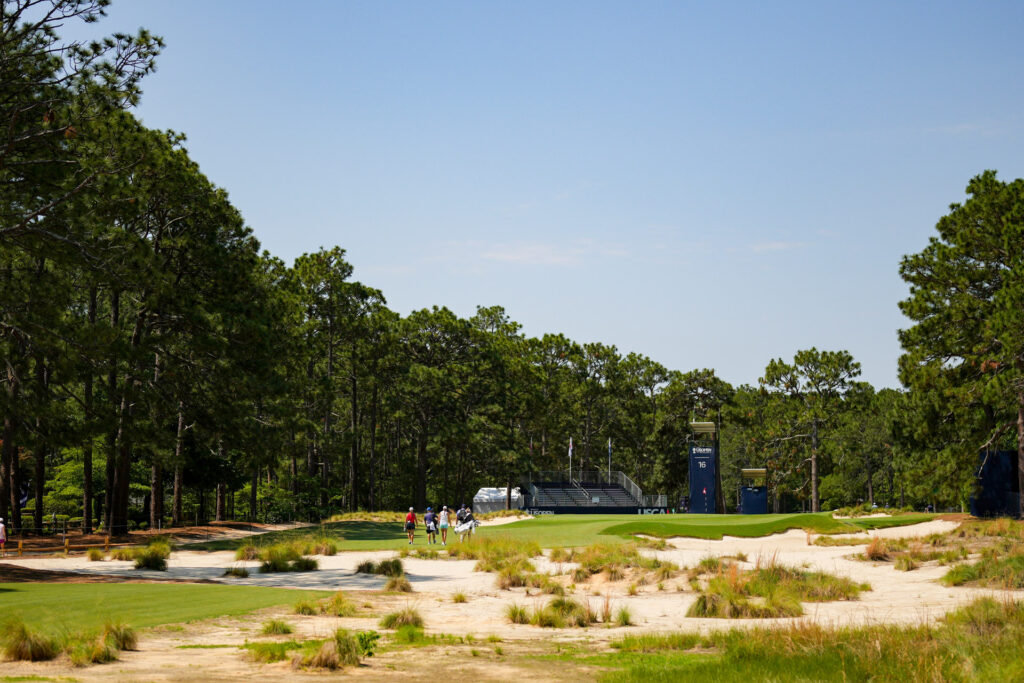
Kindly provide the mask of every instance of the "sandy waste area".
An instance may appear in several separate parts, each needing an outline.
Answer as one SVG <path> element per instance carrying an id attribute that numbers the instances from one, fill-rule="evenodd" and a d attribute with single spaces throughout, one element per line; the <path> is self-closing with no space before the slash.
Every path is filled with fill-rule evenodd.
<path id="1" fill-rule="evenodd" d="M 4 675 L 70 676 L 77 680 L 217 680 L 246 676 L 267 680 L 323 675 L 292 670 L 290 663 L 256 664 L 235 647 L 182 649 L 185 644 L 236 646 L 252 640 L 269 640 L 258 633 L 261 623 L 270 617 L 285 618 L 297 628 L 295 634 L 277 639 L 325 637 L 339 627 L 360 630 L 378 629 L 380 615 L 410 605 L 422 615 L 429 633 L 470 634 L 481 640 L 493 635 L 513 647 L 518 644 L 529 649 L 530 641 L 607 643 L 627 633 L 747 628 L 807 621 L 833 626 L 931 623 L 949 611 L 981 596 L 1024 597 L 1024 592 L 944 586 L 938 581 L 948 568 L 930 562 L 913 571 L 896 571 L 892 562 L 873 562 L 854 558 L 865 546 L 816 547 L 804 531 L 794 530 L 762 538 L 669 539 L 669 549 L 643 552 L 688 568 L 707 557 L 747 556 L 738 566 L 752 569 L 759 560 L 831 573 L 871 585 L 858 600 L 804 604 L 804 617 L 784 619 L 709 619 L 684 616 L 697 596 L 682 575 L 657 584 L 637 586 L 637 595 L 629 595 L 630 579 L 608 583 L 603 573 L 576 587 L 573 598 L 589 602 L 598 613 L 607 599 L 614 611 L 625 605 L 632 614 L 632 627 L 572 629 L 546 629 L 509 623 L 504 612 L 511 603 L 531 607 L 544 604 L 551 597 L 523 588 L 504 590 L 497 588 L 494 574 L 474 571 L 475 560 L 402 559 L 413 594 L 381 594 L 386 578 L 354 573 L 359 562 L 396 557 L 395 551 L 346 552 L 319 558 L 319 572 L 260 575 L 257 562 L 236 562 L 232 552 L 175 551 L 165 572 L 138 571 L 127 561 L 89 562 L 84 556 L 1 559 L 24 568 L 128 579 L 170 579 L 336 591 L 343 590 L 360 608 L 361 615 L 347 618 L 295 616 L 288 607 L 273 608 L 240 618 L 216 619 L 175 628 L 164 627 L 143 631 L 138 652 L 123 652 L 119 662 L 77 670 L 60 661 L 39 664 L 3 663 Z M 372 678 L 400 674 L 409 679 L 444 677 L 450 671 L 409 654 L 384 652 L 357 670 L 346 670 L 345 676 Z M 878 530 L 858 535 L 908 539 L 955 530 L 957 522 L 937 520 L 917 525 Z M 512 674 L 501 665 L 503 657 L 477 663 L 466 657 L 458 658 L 457 670 L 478 680 L 503 680 Z M 572 573 L 575 563 L 553 563 L 545 557 L 533 560 L 539 573 Z M 525 675 L 529 680 L 564 680 L 564 676 L 544 663 Z M 224 578 L 225 568 L 247 565 L 251 573 L 248 578 Z M 463 592 L 467 602 L 455 603 L 451 596 Z M 427 547 L 420 537 L 415 547 Z"/>

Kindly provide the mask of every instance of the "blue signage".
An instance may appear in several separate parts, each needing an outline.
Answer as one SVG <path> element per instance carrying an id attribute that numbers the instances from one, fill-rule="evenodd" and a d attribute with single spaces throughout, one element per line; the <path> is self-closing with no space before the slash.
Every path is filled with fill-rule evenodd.
<path id="1" fill-rule="evenodd" d="M 716 446 L 712 444 L 690 444 L 689 451 L 690 507 L 689 512 L 693 513 L 712 514 L 716 513 L 716 481 L 717 477 L 716 468 L 717 459 Z"/>

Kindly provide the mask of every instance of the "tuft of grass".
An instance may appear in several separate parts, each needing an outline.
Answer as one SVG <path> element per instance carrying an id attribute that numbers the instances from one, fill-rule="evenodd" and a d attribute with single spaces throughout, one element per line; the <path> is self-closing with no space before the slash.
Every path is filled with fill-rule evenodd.
<path id="1" fill-rule="evenodd" d="M 624 606 L 619 608 L 615 615 L 615 623 L 620 626 L 624 627 L 632 624 L 632 615 L 630 611 L 627 607 Z"/>
<path id="2" fill-rule="evenodd" d="M 129 548 L 115 548 L 110 551 L 110 559 L 120 561 L 131 561 L 135 559 L 135 554 L 133 549 Z"/>
<path id="3" fill-rule="evenodd" d="M 585 605 L 571 598 L 561 597 L 555 597 L 545 607 L 535 609 L 530 619 L 531 624 L 542 627 L 555 628 L 562 628 L 569 626 L 587 627 L 598 620 L 589 605 Z"/>
<path id="4" fill-rule="evenodd" d="M 312 601 L 308 600 L 303 600 L 298 602 L 294 605 L 293 612 L 298 615 L 311 616 L 319 614 L 320 610 L 318 605 Z"/>
<path id="5" fill-rule="evenodd" d="M 250 658 L 257 662 L 264 663 L 271 663 L 286 660 L 289 651 L 300 649 L 302 645 L 295 641 L 286 641 L 282 642 L 270 642 L 248 643 L 241 647 L 248 650 Z"/>
<path id="6" fill-rule="evenodd" d="M 384 589 L 385 591 L 398 592 L 403 592 L 408 593 L 413 592 L 413 587 L 407 578 L 401 574 L 397 576 L 391 576 L 386 583 Z"/>
<path id="7" fill-rule="evenodd" d="M 554 563 L 562 563 L 574 561 L 575 553 L 573 549 L 567 548 L 552 548 L 549 554 L 549 560 Z"/>
<path id="8" fill-rule="evenodd" d="M 814 539 L 813 544 L 819 546 L 829 547 L 842 546 L 866 545 L 872 540 L 868 537 L 853 537 L 819 536 Z"/>
<path id="9" fill-rule="evenodd" d="M 87 560 L 94 562 L 99 561 L 103 561 L 105 558 L 105 553 L 101 549 L 97 548 L 89 548 L 86 553 Z"/>
<path id="10" fill-rule="evenodd" d="M 957 585 L 972 584 L 999 587 L 1006 589 L 1017 589 L 1024 588 L 1024 552 L 1019 551 L 1009 555 L 988 557 L 976 562 L 962 564 L 952 567 L 941 580 L 947 585 Z"/>
<path id="11" fill-rule="evenodd" d="M 455 603 L 465 603 L 468 601 L 465 593 L 460 591 L 455 593 L 452 597 L 452 601 Z"/>
<path id="12" fill-rule="evenodd" d="M 297 572 L 317 571 L 319 567 L 319 562 L 315 558 L 302 556 L 292 562 L 289 568 L 290 571 Z"/>
<path id="13" fill-rule="evenodd" d="M 897 559 L 895 563 L 895 569 L 902 571 L 910 571 L 918 568 L 918 565 L 910 554 L 902 554 Z"/>
<path id="14" fill-rule="evenodd" d="M 380 627 L 387 629 L 397 629 L 403 626 L 410 625 L 420 628 L 424 628 L 424 621 L 418 611 L 411 607 L 406 607 L 401 610 L 389 614 L 383 617 L 380 621 Z"/>
<path id="15" fill-rule="evenodd" d="M 376 562 L 369 560 L 361 562 L 356 568 L 356 573 L 362 573 L 380 575 L 392 577 L 400 576 L 404 576 L 404 566 L 400 558 L 392 558 Z"/>
<path id="16" fill-rule="evenodd" d="M 889 559 L 890 548 L 886 541 L 879 537 L 874 537 L 867 546 L 864 553 L 867 559 L 875 561 L 884 561 Z"/>
<path id="17" fill-rule="evenodd" d="M 294 630 L 290 624 L 282 620 L 272 619 L 265 622 L 262 626 L 261 633 L 265 635 L 284 635 L 291 634 Z"/>
<path id="18" fill-rule="evenodd" d="M 136 549 L 133 555 L 135 563 L 135 569 L 144 569 L 161 571 L 165 571 L 167 567 L 167 560 L 170 556 L 171 548 L 166 542 L 156 541 L 143 548 Z"/>
<path id="19" fill-rule="evenodd" d="M 343 592 L 339 591 L 319 603 L 321 613 L 339 617 L 348 617 L 353 616 L 356 612 L 356 606 L 350 601 L 346 597 Z"/>
<path id="20" fill-rule="evenodd" d="M 131 627 L 118 621 L 108 621 L 104 626 L 102 631 L 101 638 L 117 650 L 122 651 L 132 651 L 136 649 L 138 641 L 137 632 Z"/>
<path id="21" fill-rule="evenodd" d="M 513 603 L 507 606 L 505 610 L 506 616 L 511 623 L 518 624 L 525 624 L 530 623 L 530 618 L 529 611 L 524 607 Z"/>
<path id="22" fill-rule="evenodd" d="M 236 550 L 235 555 L 235 561 L 250 561 L 259 559 L 260 552 L 258 547 L 251 541 L 247 541 Z"/>
<path id="23" fill-rule="evenodd" d="M 60 651 L 56 640 L 36 632 L 28 627 L 21 619 L 16 617 L 8 620 L 0 626 L 0 647 L 8 660 L 23 661 L 46 661 L 54 659 Z"/>
<path id="24" fill-rule="evenodd" d="M 769 618 L 798 616 L 803 614 L 801 601 L 855 600 L 861 591 L 871 589 L 867 584 L 859 584 L 845 578 L 783 566 L 773 560 L 762 565 L 761 561 L 753 571 L 742 571 L 735 565 L 729 565 L 710 576 L 706 586 L 688 612 L 688 616 L 722 618 Z"/>
<path id="25" fill-rule="evenodd" d="M 391 577 L 395 577 L 404 576 L 404 566 L 401 560 L 397 558 L 388 559 L 382 560 L 377 564 L 375 573 L 378 574 Z"/>
<path id="26" fill-rule="evenodd" d="M 223 576 L 229 576 L 237 578 L 248 578 L 250 574 L 247 568 L 240 566 L 236 566 L 225 569 Z"/>
<path id="27" fill-rule="evenodd" d="M 67 653 L 74 667 L 83 667 L 92 664 L 108 663 L 117 660 L 117 650 L 101 636 L 96 638 L 81 639 L 71 642 L 67 648 Z"/>

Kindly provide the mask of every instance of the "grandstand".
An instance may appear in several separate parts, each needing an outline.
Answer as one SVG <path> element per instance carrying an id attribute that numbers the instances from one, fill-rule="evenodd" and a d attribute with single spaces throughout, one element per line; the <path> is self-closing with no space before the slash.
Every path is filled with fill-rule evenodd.
<path id="1" fill-rule="evenodd" d="M 639 486 L 621 471 L 604 472 L 598 471 L 570 472 L 562 471 L 535 472 L 524 478 L 521 487 L 526 497 L 526 509 L 533 514 L 625 513 L 634 514 L 641 512 L 667 512 L 665 495 L 656 496 L 644 495 Z"/>

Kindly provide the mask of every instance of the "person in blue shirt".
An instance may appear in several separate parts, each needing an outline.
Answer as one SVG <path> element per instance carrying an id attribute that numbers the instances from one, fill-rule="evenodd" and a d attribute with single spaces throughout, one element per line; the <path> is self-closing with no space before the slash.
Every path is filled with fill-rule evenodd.
<path id="1" fill-rule="evenodd" d="M 437 523 L 437 518 L 431 507 L 428 507 L 424 517 L 424 522 L 428 540 L 428 544 L 432 544 L 436 543 Z"/>

